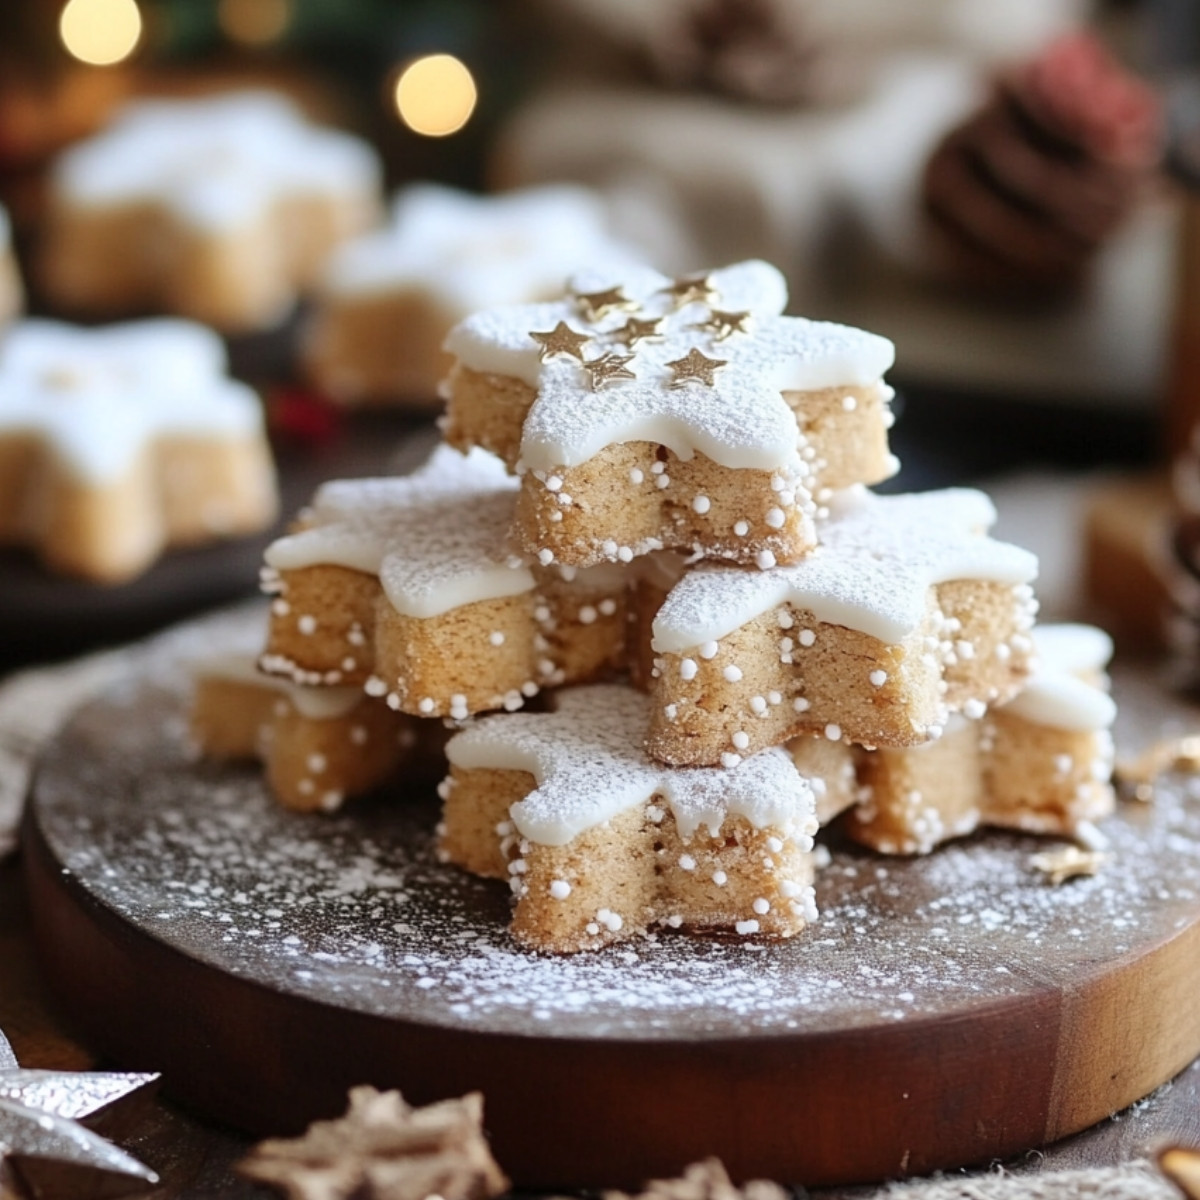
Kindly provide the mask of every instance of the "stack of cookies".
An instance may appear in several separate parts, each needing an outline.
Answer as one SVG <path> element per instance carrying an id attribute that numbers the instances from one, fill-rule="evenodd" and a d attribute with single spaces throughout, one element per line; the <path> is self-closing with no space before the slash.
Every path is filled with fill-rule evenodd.
<path id="1" fill-rule="evenodd" d="M 1036 558 L 987 535 L 996 513 L 986 496 L 968 488 L 890 497 L 868 491 L 898 469 L 888 447 L 891 343 L 861 330 L 782 315 L 787 299 L 781 274 L 759 261 L 671 281 L 646 268 L 577 276 L 561 300 L 477 312 L 450 333 L 444 444 L 413 477 L 325 484 L 290 533 L 267 550 L 266 585 L 274 595 L 263 668 L 298 693 L 350 688 L 342 733 L 320 745 L 366 746 L 374 736 L 420 742 L 431 717 L 463 726 L 448 742 L 439 846 L 443 859 L 478 874 L 509 879 L 515 899 L 513 936 L 538 951 L 591 949 L 660 925 L 790 937 L 816 918 L 814 834 L 847 807 L 851 834 L 883 852 L 919 853 L 984 823 L 1071 834 L 1111 807 L 1111 703 L 1102 689 L 1108 642 L 1097 630 L 1034 631 Z M 354 752 L 334 754 L 300 738 L 291 796 L 302 807 L 337 807 Z M 397 724 L 373 735 L 356 711 L 363 693 Z M 229 676 L 213 686 L 253 687 Z"/>

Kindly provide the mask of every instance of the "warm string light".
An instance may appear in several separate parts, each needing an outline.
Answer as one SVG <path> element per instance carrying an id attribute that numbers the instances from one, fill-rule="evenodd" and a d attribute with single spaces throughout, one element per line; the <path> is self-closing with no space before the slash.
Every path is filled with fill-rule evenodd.
<path id="1" fill-rule="evenodd" d="M 394 98 L 397 111 L 404 124 L 418 134 L 431 137 L 442 137 L 455 133 L 467 123 L 476 105 L 477 89 L 469 69 L 460 60 L 449 54 L 433 54 L 416 59 L 402 69 L 395 84 Z"/>
<path id="2" fill-rule="evenodd" d="M 70 0 L 62 9 L 59 20 L 59 33 L 64 47 L 71 56 L 89 65 L 104 66 L 116 64 L 129 57 L 135 49 L 142 34 L 143 25 L 141 13 L 135 0 Z"/>
<path id="3" fill-rule="evenodd" d="M 292 0 L 220 0 L 217 10 L 217 19 L 222 30 L 230 40 L 248 46 L 265 46 L 277 40 L 283 35 L 291 21 L 293 13 Z"/>

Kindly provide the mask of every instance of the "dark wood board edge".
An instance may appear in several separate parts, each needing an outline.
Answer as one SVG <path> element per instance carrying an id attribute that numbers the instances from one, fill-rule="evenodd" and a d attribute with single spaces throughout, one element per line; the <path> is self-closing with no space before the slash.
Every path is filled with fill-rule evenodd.
<path id="1" fill-rule="evenodd" d="M 960 1017 L 806 1037 L 773 1035 L 736 1041 L 596 1042 L 464 1032 L 348 1011 L 271 990 L 211 968 L 133 928 L 102 907 L 55 860 L 30 810 L 24 830 L 25 868 L 41 965 L 71 1016 L 105 1053 L 126 1068 L 162 1070 L 167 1093 L 211 1121 L 261 1134 L 295 1133 L 309 1120 L 343 1111 L 347 1087 L 364 1082 L 402 1089 L 415 1104 L 479 1088 L 488 1097 L 487 1122 L 499 1161 L 523 1188 L 635 1186 L 647 1178 L 667 1176 L 705 1154 L 720 1154 L 736 1178 L 771 1177 L 812 1186 L 864 1182 L 932 1171 L 1018 1153 L 1044 1140 L 1062 1015 L 1056 989 L 981 1006 Z"/>

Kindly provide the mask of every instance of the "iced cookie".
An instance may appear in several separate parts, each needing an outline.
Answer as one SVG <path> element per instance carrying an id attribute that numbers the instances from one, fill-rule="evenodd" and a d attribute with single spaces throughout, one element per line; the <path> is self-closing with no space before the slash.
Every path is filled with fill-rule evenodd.
<path id="1" fill-rule="evenodd" d="M 514 531 L 521 546 L 544 561 L 580 565 L 631 558 L 664 547 L 763 567 L 800 558 L 815 545 L 814 518 L 829 489 L 883 480 L 897 469 L 887 446 L 890 389 L 881 378 L 894 359 L 890 341 L 849 327 L 782 316 L 787 294 L 781 273 L 764 262 L 753 261 L 672 282 L 650 270 L 594 272 L 575 277 L 568 296 L 554 303 L 494 309 L 474 315 L 453 329 L 446 346 L 457 362 L 446 383 L 446 439 L 459 447 L 482 446 L 499 455 L 523 478 Z"/>
<path id="2" fill-rule="evenodd" d="M 358 138 L 310 125 L 286 98 L 269 92 L 246 92 L 189 100 L 142 100 L 125 106 L 105 131 L 67 151 L 54 166 L 41 267 L 43 286 L 57 305 L 106 316 L 154 307 L 192 317 L 231 332 L 272 327 L 287 315 L 300 289 L 310 285 L 331 248 L 372 224 L 377 212 L 380 168 L 373 150 Z"/>
<path id="3" fill-rule="evenodd" d="M 790 937 L 814 919 L 812 839 L 817 827 L 812 788 L 782 750 L 768 750 L 731 769 L 675 769 L 653 762 L 639 749 L 647 717 L 647 699 L 627 686 L 603 685 L 565 690 L 552 696 L 553 713 L 499 714 L 476 721 L 446 744 L 452 771 L 441 788 L 445 806 L 439 849 L 444 858 L 476 873 L 510 879 L 516 901 L 511 930 L 517 940 L 530 948 L 559 953 L 589 949 L 645 932 L 651 925 Z"/>
<path id="4" fill-rule="evenodd" d="M 1117 710 L 1108 692 L 1105 670 L 1113 647 L 1108 635 L 1095 627 L 1068 624 L 1039 627 L 1032 632 L 1038 664 L 1023 690 L 1007 703 L 993 708 L 978 722 L 956 717 L 938 741 L 908 750 L 857 751 L 860 800 L 852 811 L 848 827 L 853 838 L 885 853 L 924 854 L 944 840 L 970 832 L 980 825 L 1072 836 L 1111 813 L 1114 807 L 1112 726 Z"/>
<path id="5" fill-rule="evenodd" d="M 0 542 L 30 545 L 50 568 L 101 582 L 121 582 L 146 569 L 167 546 L 197 543 L 261 530 L 276 512 L 275 479 L 257 395 L 225 375 L 225 349 L 216 334 L 188 322 L 163 319 L 88 330 L 40 319 L 15 324 L 0 343 Z"/>
<path id="6" fill-rule="evenodd" d="M 440 746 L 441 726 L 397 713 L 353 687 L 307 688 L 257 671 L 253 654 L 226 654 L 191 665 L 195 683 L 190 718 L 191 734 L 201 754 L 217 760 L 260 759 L 264 764 L 268 785 L 283 807 L 297 811 L 336 811 L 347 798 L 369 791 L 391 777 L 400 764 L 427 747 L 422 744 L 430 740 Z"/>
<path id="7" fill-rule="evenodd" d="M 313 320 L 305 336 L 304 355 L 310 376 L 323 392 L 342 404 L 401 404 L 411 407 L 440 406 L 436 387 L 454 363 L 442 344 L 453 326 L 474 312 L 504 304 L 548 300 L 561 296 L 570 273 L 584 267 L 636 262 L 635 252 L 608 236 L 602 203 L 585 188 L 570 186 L 549 186 L 481 197 L 433 184 L 414 184 L 400 191 L 394 203 L 389 228 L 353 240 L 334 252 L 322 274 Z"/>
<path id="8" fill-rule="evenodd" d="M 23 306 L 24 294 L 17 262 L 12 246 L 11 227 L 6 210 L 0 205 L 0 328 L 5 325 L 19 314 Z"/>
<path id="9" fill-rule="evenodd" d="M 307 685 L 358 685 L 407 714 L 463 719 L 478 711 L 519 707 L 544 685 L 586 680 L 623 663 L 626 582 L 620 569 L 606 566 L 580 572 L 526 565 L 505 543 L 518 487 L 499 461 L 482 450 L 464 456 L 444 445 L 411 477 L 335 481 L 321 487 L 296 530 L 267 548 L 265 586 L 275 595 L 263 668 Z"/>
<path id="10" fill-rule="evenodd" d="M 870 746 L 912 746 L 937 738 L 952 711 L 977 716 L 1016 693 L 1029 671 L 1037 562 L 1033 554 L 985 535 L 996 514 L 987 495 L 967 488 L 885 497 L 852 488 L 833 499 L 818 549 L 799 564 L 762 571 L 700 564 L 673 587 L 653 623 L 653 646 L 658 657 L 648 747 L 655 759 L 683 765 L 727 763 L 805 732 Z"/>

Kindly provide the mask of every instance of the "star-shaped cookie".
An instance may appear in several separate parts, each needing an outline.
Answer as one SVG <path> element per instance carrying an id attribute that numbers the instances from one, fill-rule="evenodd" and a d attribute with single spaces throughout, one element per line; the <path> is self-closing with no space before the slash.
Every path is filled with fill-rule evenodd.
<path id="1" fill-rule="evenodd" d="M 550 713 L 489 716 L 453 736 L 446 750 L 453 771 L 444 788 L 443 855 L 482 874 L 509 874 L 517 900 L 512 932 L 526 944 L 557 951 L 587 948 L 636 933 L 655 923 L 725 928 L 740 933 L 794 934 L 813 918 L 811 848 L 816 826 L 813 789 L 783 750 L 768 750 L 730 769 L 676 769 L 651 760 L 641 748 L 649 709 L 647 698 L 624 685 L 596 685 L 555 692 Z M 480 830 L 499 832 L 480 845 Z"/>
<path id="2" fill-rule="evenodd" d="M 267 587 L 276 593 L 263 668 L 309 685 L 361 685 L 403 713 L 464 719 L 473 712 L 518 707 L 544 684 L 589 676 L 605 667 L 611 655 L 622 653 L 623 582 L 584 572 L 568 580 L 511 552 L 506 540 L 518 487 L 499 461 L 481 450 L 465 455 L 441 445 L 421 469 L 409 477 L 335 481 L 319 488 L 297 531 L 273 542 L 266 551 Z"/>
<path id="3" fill-rule="evenodd" d="M 352 405 L 371 403 L 416 408 L 439 407 L 436 388 L 454 362 L 441 346 L 452 326 L 472 313 L 502 305 L 531 303 L 560 296 L 571 273 L 598 263 L 636 263 L 642 257 L 609 234 L 605 206 L 596 193 L 577 185 L 557 184 L 482 195 L 424 182 L 405 186 L 396 194 L 389 225 L 351 240 L 335 251 L 323 269 L 312 320 L 303 335 L 303 359 L 319 387 L 339 402 Z M 530 332 L 552 330 L 553 323 L 530 326 Z M 558 349 L 578 356 L 577 349 L 565 344 Z M 579 326 L 574 313 L 563 326 Z"/>
<path id="4" fill-rule="evenodd" d="M 141 571 L 170 543 L 199 541 L 258 530 L 272 519 L 276 509 L 275 482 L 258 397 L 251 389 L 227 376 L 224 344 L 213 332 L 193 323 L 174 319 L 149 320 L 93 329 L 33 318 L 14 324 L 0 346 L 0 451 L 12 486 L 1 491 L 0 528 L 7 540 L 29 542 L 51 565 L 92 578 L 113 582 Z"/>
<path id="5" fill-rule="evenodd" d="M 985 536 L 996 514 L 987 495 L 967 488 L 887 497 L 852 488 L 831 501 L 831 513 L 820 529 L 820 546 L 802 562 L 765 571 L 701 565 L 677 582 L 653 622 L 653 645 L 660 658 L 649 744 L 655 756 L 678 763 L 712 763 L 809 731 L 866 745 L 916 745 L 937 736 L 950 711 L 978 711 L 1015 693 L 1028 672 L 1031 648 L 1028 636 L 1036 609 L 1031 585 L 1038 560 L 1027 551 Z"/>
<path id="6" fill-rule="evenodd" d="M 265 328 L 278 322 L 293 304 L 299 287 L 311 284 L 319 263 L 336 244 L 375 221 L 381 166 L 369 144 L 347 134 L 310 125 L 298 108 L 278 92 L 244 91 L 199 98 L 136 100 L 124 106 L 102 132 L 69 148 L 54 165 L 42 267 L 44 282 L 61 305 L 109 315 L 151 305 L 230 329 Z"/>
<path id="7" fill-rule="evenodd" d="M 470 317 L 451 332 L 446 345 L 458 362 L 448 381 L 447 439 L 463 448 L 477 443 L 501 455 L 523 478 L 515 532 L 527 552 L 549 551 L 558 562 L 577 566 L 666 547 L 747 563 L 794 561 L 814 546 L 813 520 L 828 488 L 882 480 L 896 469 L 886 445 L 888 388 L 881 381 L 894 356 L 888 340 L 849 327 L 782 316 L 787 294 L 781 274 L 766 263 L 746 261 L 678 287 L 651 270 L 591 273 L 574 279 L 571 293 L 558 303 L 486 311 Z M 528 331 L 552 329 L 563 321 L 592 336 L 589 362 L 543 355 Z M 621 373 L 598 378 L 595 365 L 621 358 Z"/>

